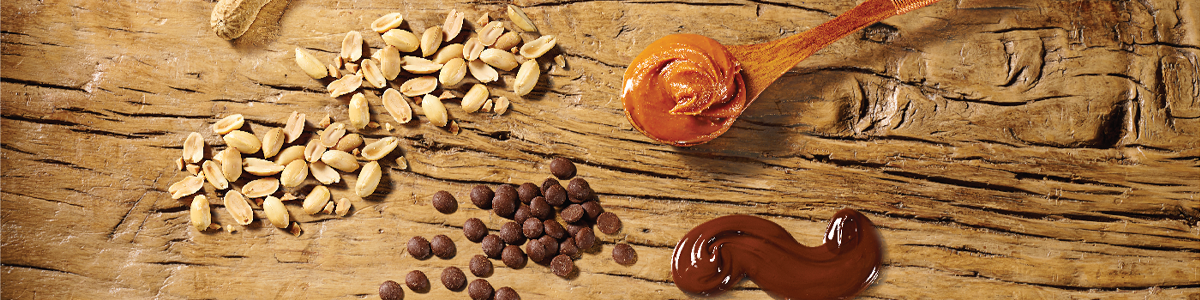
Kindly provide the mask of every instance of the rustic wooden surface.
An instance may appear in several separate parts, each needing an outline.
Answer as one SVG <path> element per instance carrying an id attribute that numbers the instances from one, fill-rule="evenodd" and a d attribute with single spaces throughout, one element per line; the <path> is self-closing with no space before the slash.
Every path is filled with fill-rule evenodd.
<path id="1" fill-rule="evenodd" d="M 873 26 L 836 43 L 795 67 L 753 104 L 729 133 L 706 145 L 680 149 L 653 143 L 628 125 L 620 106 L 621 73 L 646 44 L 669 33 L 700 33 L 728 44 L 762 43 L 810 28 L 852 7 L 855 1 L 518 1 L 545 34 L 554 34 L 570 68 L 555 68 L 506 115 L 463 114 L 456 104 L 448 105 L 463 131 L 455 136 L 421 121 L 396 130 L 409 169 L 385 163 L 384 183 L 375 197 L 356 201 L 350 217 L 309 216 L 288 204 L 305 231 L 299 238 L 258 221 L 236 233 L 199 233 L 188 226 L 187 201 L 171 200 L 166 187 L 188 174 L 173 167 L 187 133 L 201 132 L 209 146 L 224 147 L 208 127 L 223 115 L 243 113 L 255 134 L 281 125 L 292 110 L 308 113 L 310 125 L 326 114 L 345 121 L 345 100 L 330 100 L 322 83 L 304 76 L 292 60 L 294 47 L 313 49 L 322 60 L 333 57 L 346 30 L 366 30 L 370 21 L 387 12 L 405 12 L 407 29 L 439 25 L 449 9 L 463 10 L 471 21 L 484 12 L 500 18 L 505 2 L 429 1 L 276 1 L 275 15 L 232 44 L 207 30 L 212 1 L 4 1 L 2 5 L 2 175 L 0 297 L 7 299 L 129 298 L 312 299 L 375 298 L 379 283 L 419 269 L 435 278 L 446 265 L 462 267 L 481 249 L 463 238 L 459 226 L 473 216 L 498 229 L 501 220 L 468 204 L 467 189 L 475 184 L 542 182 L 551 157 L 571 158 L 600 194 L 605 208 L 623 217 L 625 229 L 617 235 L 601 235 L 603 248 L 578 260 L 579 275 L 566 281 L 535 264 L 515 271 L 498 264 L 492 285 L 514 287 L 525 298 L 686 298 L 670 281 L 669 255 L 678 238 L 694 225 L 725 214 L 755 214 L 781 223 L 805 244 L 818 244 L 829 217 L 841 207 L 862 210 L 881 228 L 887 244 L 884 274 L 863 298 L 1200 298 L 1200 1 L 947 0 Z M 460 247 L 456 258 L 416 260 L 404 253 L 404 240 L 449 234 Z M 436 190 L 452 191 L 462 204 L 454 215 L 438 214 L 427 201 Z M 631 242 L 641 257 L 635 266 L 616 265 L 608 254 L 615 242 Z M 406 293 L 410 299 L 467 297 L 439 287 L 426 294 Z M 746 281 L 730 298 L 766 298 L 765 294 Z M 218 224 L 234 224 L 217 200 L 213 214 Z M 371 100 L 375 120 L 386 120 L 377 99 Z M 377 35 L 365 34 L 372 48 L 383 44 Z M 349 194 L 344 183 L 334 187 L 335 197 Z M 369 139 L 390 135 L 382 130 L 368 130 Z M 219 194 L 208 185 L 203 192 L 212 199 Z"/>

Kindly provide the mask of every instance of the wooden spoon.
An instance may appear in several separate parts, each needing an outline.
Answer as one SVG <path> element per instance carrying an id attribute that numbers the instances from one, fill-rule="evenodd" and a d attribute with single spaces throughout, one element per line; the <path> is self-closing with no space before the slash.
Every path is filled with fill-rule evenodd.
<path id="1" fill-rule="evenodd" d="M 742 64 L 742 74 L 749 102 L 753 101 L 769 86 L 785 72 L 812 54 L 847 35 L 892 16 L 899 15 L 934 3 L 940 0 L 868 0 L 831 20 L 805 32 L 781 39 L 765 43 L 747 45 L 727 46 L 728 51 Z"/>

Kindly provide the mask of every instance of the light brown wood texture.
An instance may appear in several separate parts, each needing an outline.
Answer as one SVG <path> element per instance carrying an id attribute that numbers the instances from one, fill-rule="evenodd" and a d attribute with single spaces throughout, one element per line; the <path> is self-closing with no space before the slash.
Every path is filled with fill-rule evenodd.
<path id="1" fill-rule="evenodd" d="M 558 47 L 546 56 L 565 55 L 569 68 L 550 67 L 530 96 L 513 97 L 510 72 L 491 91 L 514 100 L 507 115 L 465 114 L 454 100 L 446 104 L 462 131 L 456 135 L 429 125 L 423 115 L 390 133 L 378 128 L 359 132 L 369 141 L 392 135 L 402 140 L 398 151 L 383 160 L 384 178 L 375 196 L 354 200 L 350 216 L 304 215 L 298 202 L 286 205 L 305 232 L 298 237 L 270 226 L 259 209 L 255 223 L 235 233 L 194 231 L 188 224 L 188 200 L 172 200 L 166 188 L 189 174 L 174 167 L 188 133 L 200 132 L 208 145 L 207 159 L 225 145 L 208 127 L 227 114 L 244 113 L 249 130 L 261 137 L 271 127 L 282 127 L 291 111 L 307 113 L 310 133 L 323 115 L 345 122 L 349 97 L 329 99 L 323 81 L 312 80 L 294 63 L 294 47 L 308 48 L 323 61 L 333 59 L 347 30 L 360 30 L 373 50 L 384 45 L 368 24 L 385 13 L 402 12 L 415 33 L 442 23 L 451 8 L 473 21 L 483 12 L 503 21 L 506 2 L 273 0 L 245 37 L 229 43 L 208 29 L 213 1 L 3 1 L 2 6 L 2 61 L 0 299 L 142 298 L 325 299 L 375 298 L 379 284 L 421 269 L 435 281 L 427 295 L 406 291 L 407 299 L 466 298 L 466 292 L 448 292 L 435 279 L 445 266 L 465 267 L 481 247 L 464 239 L 459 226 L 476 216 L 494 230 L 504 221 L 469 203 L 468 190 L 474 184 L 542 182 L 553 157 L 570 158 L 600 195 L 604 208 L 622 217 L 625 227 L 618 235 L 600 235 L 602 248 L 577 260 L 579 276 L 564 280 L 538 264 L 515 270 L 498 263 L 491 285 L 514 287 L 524 298 L 656 299 L 689 297 L 670 284 L 669 257 L 676 240 L 696 224 L 727 214 L 754 214 L 781 223 L 804 244 L 818 244 L 829 217 L 842 207 L 861 210 L 880 227 L 887 246 L 883 275 L 862 298 L 1108 298 L 1199 299 L 1200 289 L 1200 2 L 1189 0 L 948 0 L 878 23 L 838 41 L 792 68 L 751 106 L 727 134 L 704 145 L 680 149 L 654 143 L 627 124 L 619 99 L 623 69 L 646 44 L 669 33 L 697 33 L 734 45 L 771 41 L 807 30 L 858 4 L 854 1 L 517 1 L 543 34 L 557 35 Z M 404 252 L 408 238 L 440 234 L 451 236 L 460 249 L 453 259 L 414 260 Z M 438 189 L 452 192 L 461 206 L 449 216 L 434 211 L 428 200 Z M 616 265 L 609 254 L 614 243 L 631 243 L 641 256 L 634 266 Z M 205 184 L 215 224 L 234 225 L 213 187 Z M 769 298 L 751 282 L 745 282 L 727 298 Z M 332 187 L 334 198 L 351 197 L 355 173 Z M 368 97 L 373 121 L 392 122 L 377 97 Z M 410 166 L 401 170 L 393 161 L 402 153 Z M 305 193 L 316 182 L 311 179 L 292 193 Z M 231 184 L 240 188 L 251 175 Z"/>

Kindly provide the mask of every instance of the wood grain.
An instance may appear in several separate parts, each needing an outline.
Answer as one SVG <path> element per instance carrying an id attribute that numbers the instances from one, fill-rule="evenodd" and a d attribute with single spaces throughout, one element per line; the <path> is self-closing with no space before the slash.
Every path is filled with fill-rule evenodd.
<path id="1" fill-rule="evenodd" d="M 80 298 L 374 298 L 379 284 L 419 269 L 435 278 L 445 266 L 462 266 L 481 249 L 463 238 L 459 227 L 472 216 L 497 229 L 503 220 L 470 206 L 466 191 L 474 184 L 539 182 L 548 176 L 547 162 L 556 156 L 572 159 L 599 194 L 606 209 L 621 216 L 626 227 L 617 235 L 601 235 L 603 248 L 578 260 L 579 276 L 565 281 L 536 264 L 516 271 L 498 265 L 492 286 L 513 286 L 525 298 L 687 298 L 670 283 L 669 257 L 676 240 L 694 225 L 725 214 L 755 214 L 780 223 L 805 244 L 817 244 L 832 212 L 847 207 L 863 211 L 881 228 L 888 248 L 883 276 L 863 298 L 1129 298 L 1200 299 L 1200 3 L 1189 0 L 998 0 L 947 0 L 868 27 L 801 62 L 763 93 L 726 135 L 699 147 L 675 148 L 654 143 L 627 124 L 620 105 L 621 73 L 640 49 L 657 38 L 672 33 L 701 33 L 726 44 L 751 44 L 777 39 L 809 29 L 858 4 L 854 1 L 517 1 L 542 32 L 555 35 L 570 68 L 552 68 L 528 97 L 517 98 L 507 115 L 465 114 L 454 103 L 448 106 L 463 130 L 456 136 L 424 123 L 362 132 L 368 139 L 397 135 L 409 169 L 387 164 L 377 196 L 356 200 L 348 218 L 303 215 L 297 202 L 288 206 L 305 231 L 299 238 L 258 221 L 237 233 L 198 233 L 187 226 L 187 201 L 171 200 L 166 187 L 187 175 L 173 167 L 186 135 L 200 131 L 208 145 L 224 145 L 207 127 L 227 114 L 242 113 L 255 134 L 283 125 L 291 111 L 345 120 L 347 101 L 326 96 L 323 82 L 310 79 L 294 64 L 292 49 L 303 46 L 325 60 L 336 55 L 346 30 L 366 30 L 373 19 L 389 12 L 405 12 L 406 28 L 437 26 L 452 7 L 473 20 L 484 12 L 500 18 L 507 3 L 482 1 L 273 1 L 264 22 L 233 43 L 214 36 L 207 27 L 213 1 L 6 1 L 2 3 L 0 215 L 0 297 L 7 299 Z M 454 259 L 415 260 L 405 254 L 404 243 L 410 236 L 452 236 L 460 250 Z M 443 216 L 428 204 L 436 190 L 448 190 L 460 200 L 459 212 Z M 633 266 L 616 265 L 608 253 L 618 241 L 633 244 L 641 259 Z M 410 298 L 465 298 L 436 285 L 428 294 L 407 293 Z M 749 281 L 728 298 L 768 298 Z M 214 205 L 214 223 L 234 224 L 222 205 Z M 389 120 L 377 99 L 369 99 L 374 121 Z M 349 195 L 350 175 L 332 189 L 335 198 Z M 377 35 L 365 34 L 372 49 L 383 44 Z M 219 193 L 206 186 L 204 193 L 214 200 Z"/>

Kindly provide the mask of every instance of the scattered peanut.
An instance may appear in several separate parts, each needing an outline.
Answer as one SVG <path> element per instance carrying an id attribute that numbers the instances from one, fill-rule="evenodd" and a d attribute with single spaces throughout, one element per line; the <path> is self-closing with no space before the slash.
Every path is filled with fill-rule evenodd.
<path id="1" fill-rule="evenodd" d="M 457 37 L 461 30 L 464 20 L 464 14 L 452 9 L 449 14 L 448 14 L 443 26 L 443 30 L 445 34 L 444 40 L 449 41 Z"/>
<path id="2" fill-rule="evenodd" d="M 482 84 L 475 84 L 463 97 L 461 104 L 464 111 L 471 113 L 479 110 L 480 108 L 489 97 L 489 92 L 486 86 Z"/>
<path id="3" fill-rule="evenodd" d="M 202 168 L 205 179 L 218 190 L 223 190 L 229 188 L 229 182 L 223 173 L 221 164 L 217 163 L 212 160 L 208 160 L 203 163 Z"/>
<path id="4" fill-rule="evenodd" d="M 334 169 L 330 167 L 322 161 L 318 160 L 309 164 L 310 171 L 314 178 L 323 184 L 327 185 L 340 182 L 341 178 L 339 173 Z"/>
<path id="5" fill-rule="evenodd" d="M 355 158 L 352 154 L 343 151 L 335 150 L 327 150 L 322 156 L 320 160 L 329 166 L 344 172 L 351 172 L 358 169 L 359 165 Z"/>
<path id="6" fill-rule="evenodd" d="M 420 45 L 420 40 L 416 35 L 409 31 L 398 29 L 392 29 L 381 35 L 382 39 L 384 40 L 385 44 L 396 47 L 401 52 L 412 52 L 418 49 Z"/>
<path id="7" fill-rule="evenodd" d="M 190 163 L 199 163 L 204 157 L 204 152 L 205 144 L 202 136 L 199 133 L 193 132 L 188 135 L 185 141 L 182 149 L 184 161 Z"/>
<path id="8" fill-rule="evenodd" d="M 223 202 L 226 209 L 233 217 L 236 223 L 243 225 L 249 225 L 253 220 L 253 210 L 249 203 L 241 193 L 235 190 L 230 190 L 226 192 Z"/>
<path id="9" fill-rule="evenodd" d="M 401 25 L 404 19 L 401 13 L 390 13 L 380 17 L 371 23 L 371 28 L 376 32 L 382 34 Z"/>
<path id="10" fill-rule="evenodd" d="M 290 224 L 288 211 L 283 204 L 280 199 L 272 196 L 267 196 L 263 204 L 263 210 L 272 225 L 278 228 L 285 228 Z"/>
<path id="11" fill-rule="evenodd" d="M 435 53 L 440 46 L 443 40 L 442 31 L 440 27 L 435 26 L 427 29 L 423 34 L 420 41 L 421 57 L 427 57 Z"/>
<path id="12" fill-rule="evenodd" d="M 426 94 L 422 100 L 422 108 L 430 123 L 438 127 L 445 127 L 448 123 L 448 115 L 445 107 L 439 98 Z"/>
<path id="13" fill-rule="evenodd" d="M 304 160 L 294 160 L 288 164 L 280 174 L 280 182 L 283 187 L 294 187 L 298 186 L 307 178 L 308 172 L 308 167 Z"/>
<path id="14" fill-rule="evenodd" d="M 515 55 L 510 52 L 494 48 L 490 48 L 483 51 L 480 56 L 480 60 L 498 69 L 506 71 L 510 71 L 518 66 Z"/>
<path id="15" fill-rule="evenodd" d="M 266 177 L 247 182 L 242 188 L 241 193 L 248 198 L 257 198 L 269 196 L 277 191 L 279 186 L 279 182 L 276 178 L 270 177 Z"/>
<path id="16" fill-rule="evenodd" d="M 382 94 L 382 101 L 385 108 L 393 117 L 395 121 L 402 124 L 407 123 L 412 120 L 412 109 L 408 102 L 400 92 L 394 89 L 389 88 Z"/>
<path id="17" fill-rule="evenodd" d="M 321 79 L 328 76 L 328 71 L 324 65 L 320 61 L 308 51 L 298 47 L 294 50 L 296 58 L 296 61 L 299 67 L 309 76 L 314 79 Z"/>
<path id="18" fill-rule="evenodd" d="M 306 115 L 297 111 L 293 111 L 287 120 L 283 132 L 285 134 L 287 143 L 292 143 L 302 135 L 304 131 L 306 122 Z"/>
<path id="19" fill-rule="evenodd" d="M 204 195 L 196 195 L 193 199 L 190 205 L 190 217 L 192 226 L 198 231 L 204 231 L 208 229 L 211 224 L 211 216 L 209 203 Z"/>
<path id="20" fill-rule="evenodd" d="M 363 37 L 358 31 L 350 31 L 343 40 L 341 50 L 340 57 L 344 59 L 347 62 L 353 62 L 357 61 L 361 58 L 363 50 Z"/>
<path id="21" fill-rule="evenodd" d="M 540 75 L 540 69 L 536 60 L 531 59 L 523 63 L 515 78 L 514 85 L 514 92 L 519 96 L 523 96 L 529 94 L 536 85 L 536 84 Z"/>
<path id="22" fill-rule="evenodd" d="M 172 199 L 179 199 L 185 196 L 193 194 L 201 189 L 205 180 L 203 175 L 198 175 L 194 176 L 189 176 L 180 181 L 175 183 L 168 187 L 168 192 L 172 194 Z"/>
<path id="23" fill-rule="evenodd" d="M 393 151 L 399 145 L 399 140 L 394 137 L 385 137 L 369 144 L 364 147 L 362 151 L 362 156 L 368 160 L 374 161 L 381 159 Z"/>
<path id="24" fill-rule="evenodd" d="M 213 124 L 212 127 L 215 132 L 220 135 L 226 134 L 233 130 L 237 130 L 241 128 L 244 124 L 244 119 L 243 115 L 239 114 L 234 114 L 225 117 Z"/>
<path id="25" fill-rule="evenodd" d="M 364 165 L 357 178 L 355 185 L 356 194 L 360 197 L 365 198 L 374 193 L 375 190 L 381 179 L 382 171 L 377 161 L 371 161 Z"/>
<path id="26" fill-rule="evenodd" d="M 285 142 L 285 136 L 283 130 L 279 128 L 272 128 L 266 132 L 262 140 L 262 150 L 265 158 L 271 158 L 277 154 Z"/>
<path id="27" fill-rule="evenodd" d="M 435 90 L 438 85 L 438 78 L 433 76 L 423 76 L 408 80 L 402 84 L 399 91 L 406 96 L 413 97 L 427 94 Z"/>
<path id="28" fill-rule="evenodd" d="M 330 192 L 328 188 L 324 186 L 315 186 L 312 190 L 306 197 L 303 202 L 302 207 L 305 213 L 312 215 L 319 213 L 330 200 Z"/>
<path id="29" fill-rule="evenodd" d="M 516 26 L 524 31 L 529 32 L 538 32 L 538 29 L 534 25 L 527 15 L 520 8 L 510 4 L 507 7 L 507 13 L 509 18 Z"/>
<path id="30" fill-rule="evenodd" d="M 348 111 L 350 124 L 356 129 L 363 130 L 370 121 L 370 115 L 367 102 L 365 96 L 361 93 L 356 93 L 352 98 L 350 102 Z"/>

